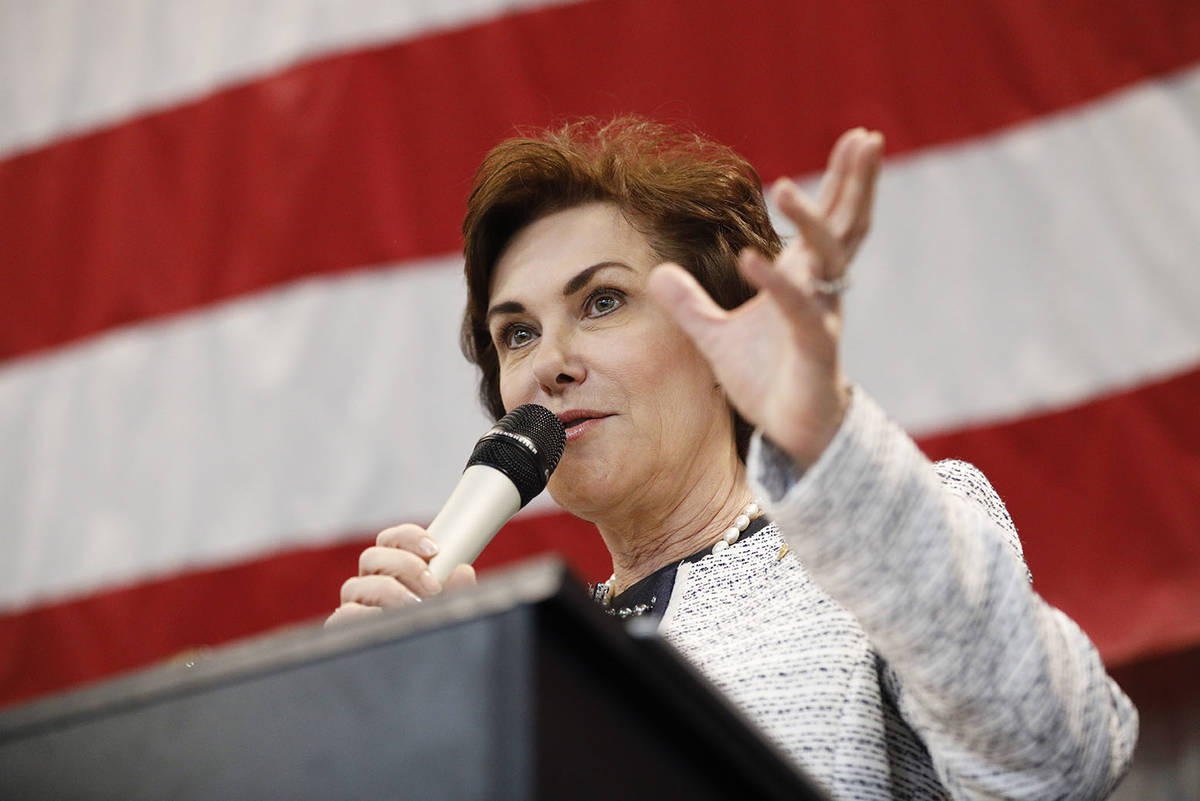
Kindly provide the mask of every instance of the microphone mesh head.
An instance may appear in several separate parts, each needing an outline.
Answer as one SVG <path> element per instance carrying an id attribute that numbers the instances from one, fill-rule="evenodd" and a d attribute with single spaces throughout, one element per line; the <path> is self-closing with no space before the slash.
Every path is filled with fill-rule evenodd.
<path id="1" fill-rule="evenodd" d="M 482 464 L 501 471 L 511 479 L 520 493 L 522 507 L 544 489 L 550 475 L 556 467 L 565 449 L 565 430 L 560 420 L 549 410 L 537 404 L 525 404 L 508 413 L 477 442 L 467 466 Z"/>

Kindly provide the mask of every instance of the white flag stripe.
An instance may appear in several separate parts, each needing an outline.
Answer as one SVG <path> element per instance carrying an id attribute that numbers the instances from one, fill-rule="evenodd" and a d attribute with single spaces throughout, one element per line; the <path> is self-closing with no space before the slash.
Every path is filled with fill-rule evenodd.
<path id="1" fill-rule="evenodd" d="M 7 500 L 0 514 L 12 557 L 0 560 L 0 607 L 13 607 L 260 554 L 405 519 L 426 520 L 446 496 L 484 419 L 475 403 L 472 373 L 455 348 L 462 293 L 459 259 L 449 257 L 429 263 L 303 282 L 165 321 L 124 329 L 43 357 L 21 359 L 0 370 L 0 438 L 11 450 L 0 469 L 0 494 Z M 857 265 L 847 327 L 847 368 L 904 424 L 917 432 L 991 420 L 1080 400 L 1200 362 L 1200 272 L 1193 267 L 1200 229 L 1200 68 L 1166 83 L 1148 82 L 1101 102 L 997 135 L 887 164 L 871 243 Z M 1120 175 L 1120 197 L 1092 175 Z"/>
<path id="2" fill-rule="evenodd" d="M 446 497 L 486 421 L 475 400 L 474 375 L 456 347 L 462 282 L 459 263 L 373 271 L 337 278 L 312 280 L 168 320 L 121 330 L 46 357 L 26 359 L 4 370 L 0 382 L 0 436 L 11 456 L 0 463 L 6 558 L 0 560 L 0 608 L 83 592 L 188 567 L 201 567 L 260 553 L 280 544 L 313 542 L 406 519 L 428 520 Z"/>
<path id="3" fill-rule="evenodd" d="M 1194 67 L 1170 80 L 1145 82 L 1101 101 L 955 147 L 932 150 L 885 165 L 873 230 L 854 268 L 855 287 L 848 297 L 844 352 L 848 372 L 862 381 L 891 413 L 913 431 L 924 432 L 1010 418 L 1065 405 L 1193 367 L 1200 359 L 1200 70 Z"/>
<path id="4" fill-rule="evenodd" d="M 37 0 L 0 0 L 0 75 L 7 76 L 0 83 L 0 156 L 197 97 L 215 89 L 333 52 L 395 41 L 478 22 L 513 11 L 564 4 L 572 0 L 353 0 L 259 0 L 249 3 L 239 0 Z"/>

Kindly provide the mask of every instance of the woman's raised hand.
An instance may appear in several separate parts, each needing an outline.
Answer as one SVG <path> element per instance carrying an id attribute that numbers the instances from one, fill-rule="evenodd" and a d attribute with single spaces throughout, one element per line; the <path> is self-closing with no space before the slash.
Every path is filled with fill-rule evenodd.
<path id="1" fill-rule="evenodd" d="M 464 564 L 456 566 L 443 586 L 429 571 L 428 562 L 437 552 L 437 545 L 419 525 L 403 524 L 380 531 L 375 545 L 364 549 L 359 560 L 359 575 L 348 579 L 341 587 L 340 606 L 326 619 L 325 626 L 379 612 L 385 608 L 407 606 L 447 589 L 475 584 L 475 573 L 471 566 Z"/>
<path id="2" fill-rule="evenodd" d="M 800 234 L 773 260 L 752 249 L 741 253 L 737 264 L 742 273 L 760 292 L 732 312 L 721 309 L 686 271 L 672 263 L 657 267 L 650 277 L 650 288 L 657 301 L 671 314 L 707 358 L 731 403 L 752 423 L 803 466 L 812 465 L 837 432 L 849 402 L 849 387 L 841 372 L 838 351 L 841 323 L 838 294 L 853 256 L 867 233 L 883 148 L 883 135 L 860 128 L 843 133 L 834 148 L 816 200 L 809 198 L 791 181 L 783 178 L 772 188 L 779 208 L 795 223 Z"/>

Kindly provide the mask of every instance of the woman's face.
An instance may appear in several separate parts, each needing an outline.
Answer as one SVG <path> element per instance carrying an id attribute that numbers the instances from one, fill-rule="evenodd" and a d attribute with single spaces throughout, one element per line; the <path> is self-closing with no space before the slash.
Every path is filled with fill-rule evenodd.
<path id="1" fill-rule="evenodd" d="M 528 402 L 541 403 L 559 416 L 567 428 L 567 449 L 548 487 L 563 507 L 588 520 L 651 503 L 673 503 L 684 497 L 696 475 L 722 460 L 736 460 L 728 407 L 708 365 L 688 338 L 646 292 L 647 275 L 659 261 L 644 236 L 635 230 L 613 204 L 595 203 L 549 214 L 521 230 L 502 253 L 492 278 L 488 324 L 499 358 L 501 396 L 507 410 Z"/>

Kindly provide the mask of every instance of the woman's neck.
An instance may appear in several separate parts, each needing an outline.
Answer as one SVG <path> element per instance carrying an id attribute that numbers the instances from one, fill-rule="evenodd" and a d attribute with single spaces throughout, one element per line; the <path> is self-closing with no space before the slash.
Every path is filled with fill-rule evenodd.
<path id="1" fill-rule="evenodd" d="M 593 519 L 612 556 L 615 592 L 619 592 L 664 566 L 683 559 L 713 545 L 752 499 L 743 464 L 735 457 L 731 464 L 713 463 L 684 490 L 666 480 L 650 486 L 625 508 L 617 510 L 601 519 Z"/>

